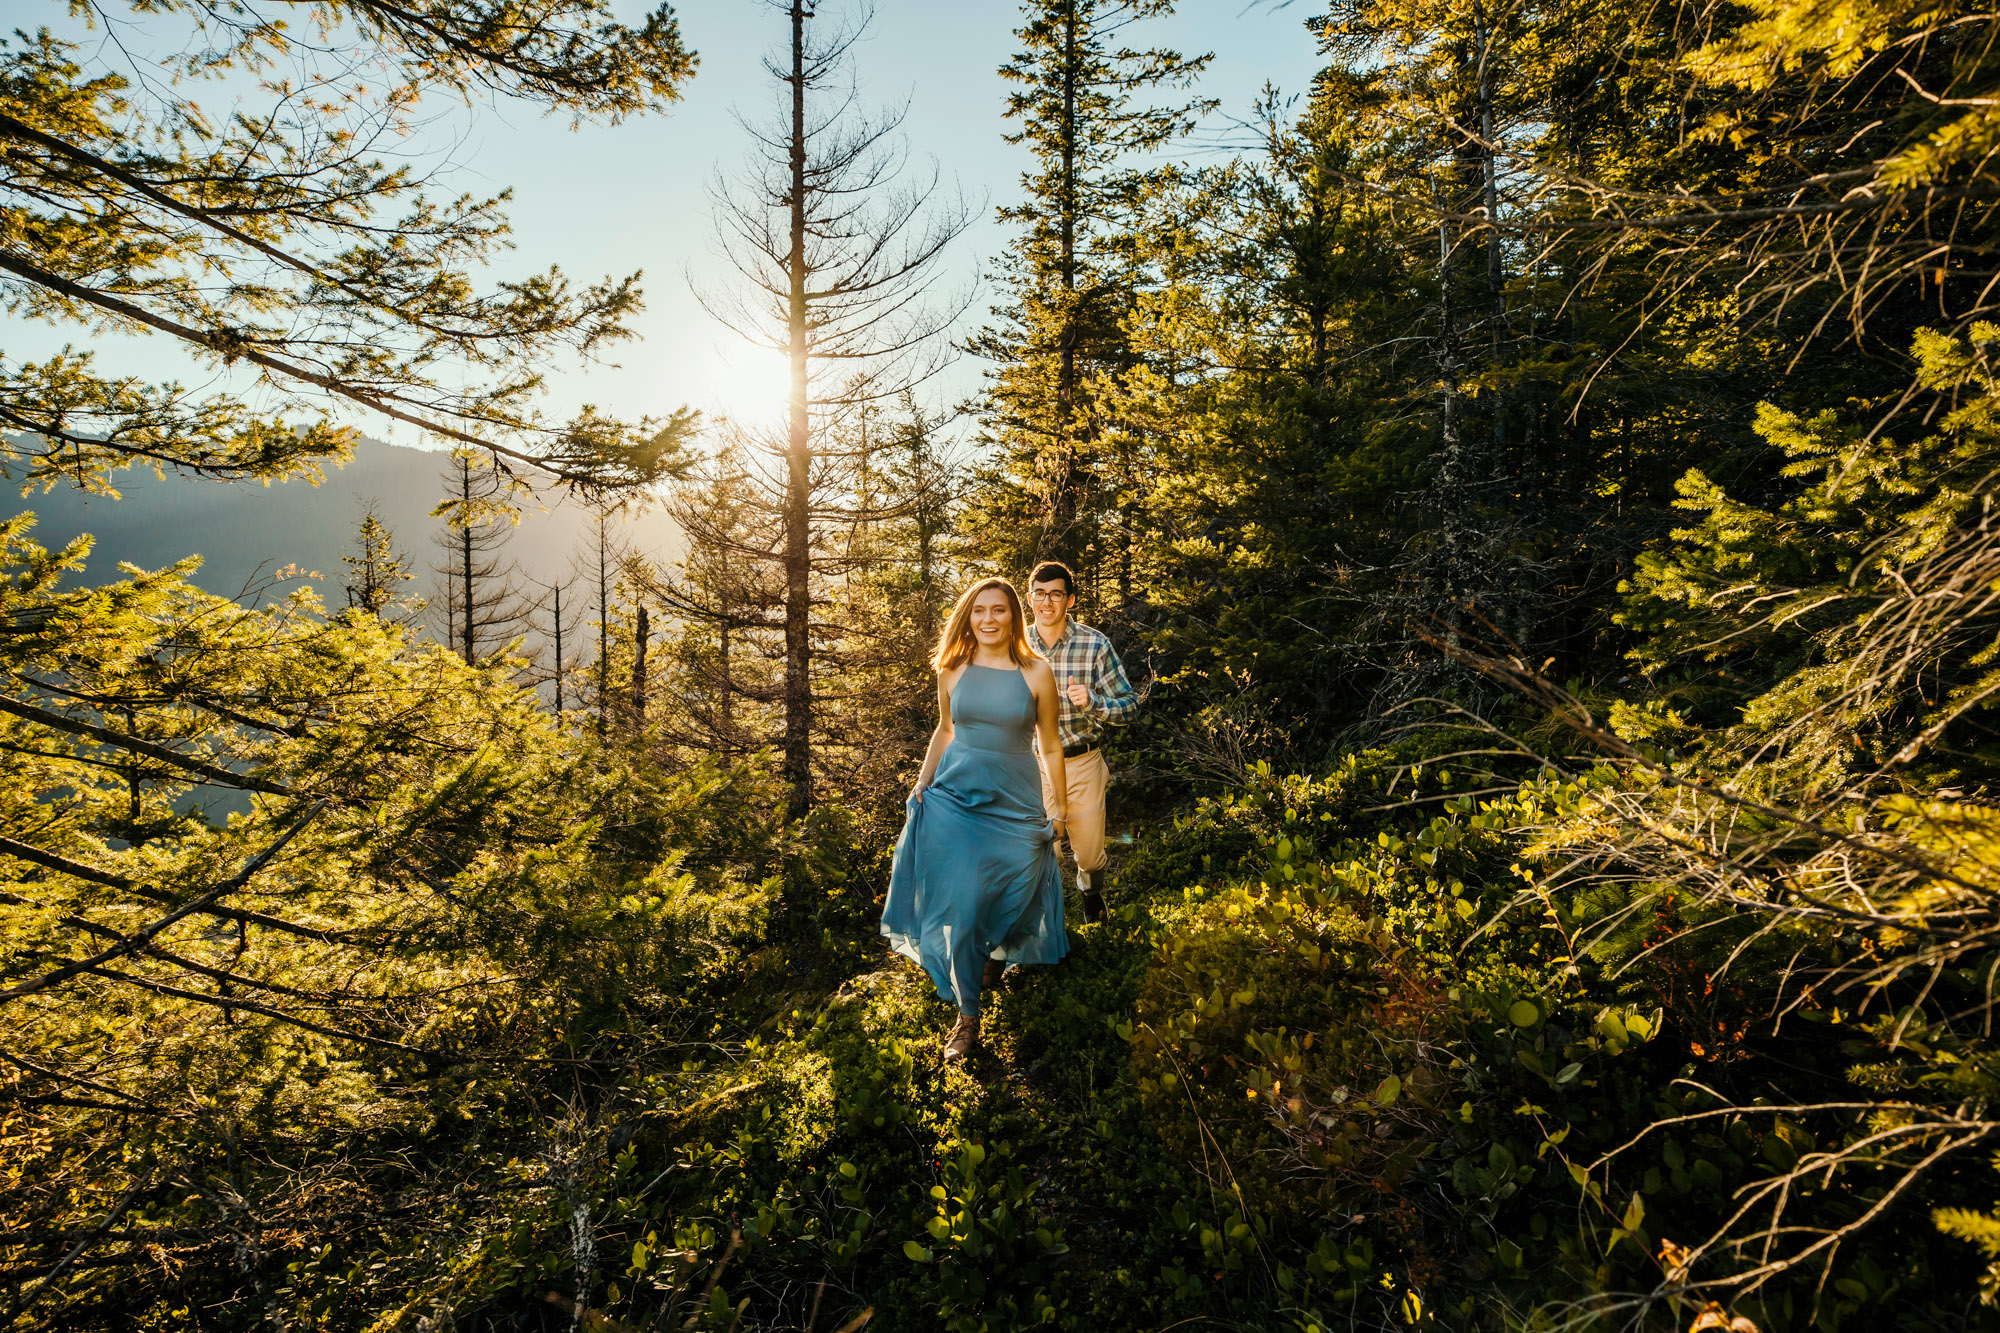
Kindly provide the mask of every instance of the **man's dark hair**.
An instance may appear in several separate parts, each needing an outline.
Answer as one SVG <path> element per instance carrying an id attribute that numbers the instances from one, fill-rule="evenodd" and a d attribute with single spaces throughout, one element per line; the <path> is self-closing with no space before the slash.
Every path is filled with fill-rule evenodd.
<path id="1" fill-rule="evenodd" d="M 1035 566 L 1030 575 L 1029 582 L 1031 588 L 1035 585 L 1062 579 L 1066 595 L 1075 596 L 1074 578 L 1069 568 L 1059 561 L 1049 560 L 1041 562 Z"/>

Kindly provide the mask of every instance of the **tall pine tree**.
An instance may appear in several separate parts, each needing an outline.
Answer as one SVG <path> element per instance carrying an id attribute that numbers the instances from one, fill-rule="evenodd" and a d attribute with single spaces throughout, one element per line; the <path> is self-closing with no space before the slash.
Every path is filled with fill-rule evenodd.
<path id="1" fill-rule="evenodd" d="M 1000 450 L 999 469 L 979 505 L 983 546 L 1014 567 L 1036 557 L 1062 556 L 1079 568 L 1088 593 L 1094 590 L 1100 518 L 1112 469 L 1102 457 L 1106 427 L 1099 404 L 1099 381 L 1119 376 L 1133 356 L 1122 327 L 1136 287 L 1144 281 L 1142 259 L 1132 242 L 1148 171 L 1133 161 L 1183 136 L 1210 104 L 1185 97 L 1154 106 L 1154 94 L 1190 87 L 1210 59 L 1124 45 L 1127 30 L 1142 20 L 1172 13 L 1172 0 L 1035 0 L 1025 5 L 1019 53 L 999 71 L 1012 86 L 1005 114 L 1020 125 L 1007 139 L 1032 151 L 1036 165 L 1022 178 L 1022 199 L 999 212 L 1021 235 L 1001 262 L 1002 305 L 971 346 L 991 362 L 985 424 Z"/>

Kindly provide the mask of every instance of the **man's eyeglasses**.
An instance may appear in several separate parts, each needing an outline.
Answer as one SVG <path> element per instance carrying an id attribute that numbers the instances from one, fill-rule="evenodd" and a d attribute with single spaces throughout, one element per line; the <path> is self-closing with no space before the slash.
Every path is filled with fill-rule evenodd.
<path id="1" fill-rule="evenodd" d="M 1071 594 L 1064 590 L 1035 590 L 1030 593 L 1030 601 L 1036 603 L 1058 603 L 1067 601 Z"/>

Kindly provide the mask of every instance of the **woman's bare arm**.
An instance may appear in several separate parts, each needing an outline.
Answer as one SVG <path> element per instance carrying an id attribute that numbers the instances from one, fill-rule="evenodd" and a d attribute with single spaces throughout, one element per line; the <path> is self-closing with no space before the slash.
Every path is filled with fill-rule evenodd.
<path id="1" fill-rule="evenodd" d="M 940 718 L 931 738 L 916 784 L 915 795 L 920 802 L 923 792 L 931 783 L 938 765 L 953 736 L 950 702 L 951 690 L 963 668 L 959 668 L 948 672 L 940 673 L 937 679 Z"/>
<path id="2" fill-rule="evenodd" d="M 1043 764 L 1055 802 L 1055 823 L 1066 825 L 1068 813 L 1065 759 L 1058 729 L 1059 705 L 1057 684 L 1052 670 L 1044 661 L 1030 664 L 1026 675 L 1037 705 L 1037 730 Z"/>

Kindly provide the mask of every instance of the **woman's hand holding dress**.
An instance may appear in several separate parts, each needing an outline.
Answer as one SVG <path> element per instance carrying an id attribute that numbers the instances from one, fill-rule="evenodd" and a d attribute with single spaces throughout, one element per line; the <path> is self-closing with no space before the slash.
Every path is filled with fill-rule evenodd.
<path id="1" fill-rule="evenodd" d="M 1019 668 L 987 668 L 973 662 L 956 677 L 947 700 L 953 727 L 935 732 L 932 752 L 914 784 L 909 819 L 897 844 L 881 928 L 896 951 L 921 963 L 941 996 L 956 1003 L 962 1015 L 978 1014 L 987 962 L 1054 964 L 1068 952 L 1062 914 L 1062 879 L 1050 830 L 1067 826 L 1068 802 L 1052 799 L 1056 821 L 1043 803 L 1035 742 L 1045 720 L 1049 753 L 1057 756 L 1052 679 L 1044 675 L 1033 684 Z"/>

